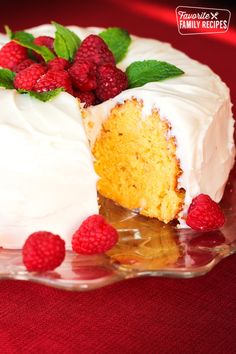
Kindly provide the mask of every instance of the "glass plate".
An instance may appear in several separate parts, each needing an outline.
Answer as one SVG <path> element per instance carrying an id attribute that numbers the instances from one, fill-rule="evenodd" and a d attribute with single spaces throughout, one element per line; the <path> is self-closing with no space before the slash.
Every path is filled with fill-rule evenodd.
<path id="1" fill-rule="evenodd" d="M 236 252 L 236 197 L 235 193 L 236 187 L 236 168 L 233 169 L 221 204 L 226 216 L 226 225 L 219 231 L 202 233 L 187 229 L 178 229 L 174 223 L 166 225 L 156 220 L 147 218 L 125 209 L 104 198 L 100 198 L 101 206 L 101 213 L 118 229 L 120 237 L 119 243 L 105 255 L 87 256 L 81 256 L 68 251 L 64 262 L 56 270 L 40 274 L 27 272 L 21 261 L 21 250 L 10 250 L 0 249 L 0 279 L 14 279 L 32 281 L 67 290 L 75 290 L 80 291 L 96 289 L 112 283 L 126 279 L 144 276 L 151 276 L 185 278 L 189 278 L 203 275 L 210 271 L 214 266 L 224 258 Z"/>

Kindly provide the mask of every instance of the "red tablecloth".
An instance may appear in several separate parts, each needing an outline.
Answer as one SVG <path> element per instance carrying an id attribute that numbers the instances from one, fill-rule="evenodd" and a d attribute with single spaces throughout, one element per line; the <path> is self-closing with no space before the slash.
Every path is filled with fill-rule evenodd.
<path id="1" fill-rule="evenodd" d="M 102 354 L 129 354 L 133 353 L 152 354 L 156 353 L 187 354 L 211 353 L 228 354 L 235 353 L 236 337 L 236 305 L 235 301 L 236 289 L 236 257 L 232 257 L 225 260 L 220 264 L 209 274 L 200 278 L 184 280 L 157 278 L 141 278 L 120 283 L 88 293 L 72 293 L 49 288 L 39 285 L 21 282 L 3 281 L 0 286 L 1 303 L 0 308 L 0 352 L 4 354 L 54 353 L 59 354 L 97 353 Z"/>
<path id="2" fill-rule="evenodd" d="M 70 293 L 30 283 L 7 281 L 0 282 L 0 353 L 6 354 L 37 353 L 160 353 L 235 353 L 236 343 L 236 256 L 232 256 L 222 262 L 206 276 L 200 278 L 184 280 L 156 278 L 143 278 L 127 281 L 87 293 Z M 138 35 L 147 36 L 170 42 L 176 47 L 210 66 L 224 79 L 231 89 L 233 101 L 236 102 L 235 57 L 235 30 L 232 25 L 236 14 L 234 10 L 229 33 L 218 36 L 180 36 L 173 18 L 175 5 L 163 8 L 164 3 L 153 1 L 129 1 L 126 8 L 122 1 L 115 0 L 66 2 L 42 1 L 22 1 L 1 3 L 0 24 L 7 24 L 14 29 L 20 29 L 48 22 L 53 19 L 64 24 L 107 26 L 121 26 Z M 210 1 L 208 7 L 215 5 Z M 221 7 L 225 7 L 224 2 Z"/>

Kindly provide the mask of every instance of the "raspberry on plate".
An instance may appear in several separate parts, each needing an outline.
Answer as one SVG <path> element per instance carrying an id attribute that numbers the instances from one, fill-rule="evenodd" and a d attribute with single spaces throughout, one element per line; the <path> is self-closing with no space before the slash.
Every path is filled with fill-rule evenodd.
<path id="1" fill-rule="evenodd" d="M 73 85 L 78 89 L 82 91 L 90 91 L 96 89 L 97 85 L 96 74 L 96 66 L 92 61 L 86 60 L 82 60 L 84 61 L 77 61 L 70 67 L 68 71 L 72 81 Z"/>
<path id="2" fill-rule="evenodd" d="M 76 97 L 80 99 L 81 103 L 84 103 L 84 107 L 86 108 L 92 105 L 96 102 L 96 98 L 95 94 L 91 91 L 92 92 L 83 92 L 75 90 L 73 94 L 75 98 Z"/>
<path id="3" fill-rule="evenodd" d="M 98 67 L 97 72 L 97 87 L 96 92 L 95 90 L 97 96 L 101 101 L 105 101 L 116 96 L 117 95 L 128 87 L 128 82 L 126 74 L 121 70 L 117 68 L 111 64 L 105 64 Z"/>
<path id="4" fill-rule="evenodd" d="M 79 228 L 74 234 L 72 238 L 72 247 L 75 252 L 80 254 L 89 255 L 103 253 L 107 251 L 115 245 L 118 240 L 118 233 L 115 228 L 107 223 L 103 216 L 99 215 L 93 215 L 84 220 Z"/>
<path id="5" fill-rule="evenodd" d="M 192 200 L 192 202 L 189 208 L 186 223 L 189 226 L 193 229 L 199 231 L 208 231 L 215 230 L 223 226 L 225 222 L 225 218 L 220 206 L 207 195 L 203 194 L 200 194 Z"/>
<path id="6" fill-rule="evenodd" d="M 64 88 L 68 93 L 73 94 L 73 91 L 70 78 L 68 72 L 64 70 L 57 70 L 59 71 L 53 70 L 49 70 L 38 80 L 33 89 L 34 91 L 39 92 L 45 92 L 53 90 L 57 88 Z"/>
<path id="7" fill-rule="evenodd" d="M 0 53 L 0 67 L 6 68 L 12 70 L 13 70 L 13 68 L 24 60 L 27 59 L 27 49 L 14 41 L 10 41 L 1 48 Z"/>
<path id="8" fill-rule="evenodd" d="M 14 85 L 16 89 L 32 90 L 36 83 L 43 74 L 45 73 L 46 69 L 43 65 L 36 63 L 32 65 L 17 73 L 14 79 Z"/>
<path id="9" fill-rule="evenodd" d="M 101 65 L 107 63 L 109 63 L 115 65 L 115 60 L 113 55 L 106 44 L 101 37 L 92 34 L 85 38 L 82 42 L 75 56 L 75 61 L 79 60 L 81 61 L 88 60 L 92 61 L 97 65 Z"/>
<path id="10" fill-rule="evenodd" d="M 60 265 L 63 261 L 65 257 L 65 242 L 58 236 L 46 231 L 41 231 L 33 233 L 29 236 L 24 245 L 22 250 L 23 258 L 23 262 L 26 267 L 28 271 L 34 271 L 41 272 L 46 271 L 53 270 Z"/>

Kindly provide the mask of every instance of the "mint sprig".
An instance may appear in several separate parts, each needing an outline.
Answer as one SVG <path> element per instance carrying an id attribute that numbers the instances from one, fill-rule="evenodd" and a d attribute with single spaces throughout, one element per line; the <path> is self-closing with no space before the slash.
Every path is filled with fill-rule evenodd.
<path id="1" fill-rule="evenodd" d="M 81 41 L 79 37 L 73 32 L 67 28 L 55 22 L 51 22 L 56 28 L 54 47 L 55 52 L 58 56 L 67 60 L 72 61 L 80 45 Z"/>
<path id="2" fill-rule="evenodd" d="M 65 91 L 63 88 L 57 88 L 57 89 L 45 92 L 38 92 L 23 90 L 18 90 L 19 93 L 24 94 L 29 94 L 30 96 L 35 98 L 43 102 L 47 102 L 47 101 L 51 100 L 57 96 L 62 92 Z"/>
<path id="3" fill-rule="evenodd" d="M 19 37 L 18 35 L 18 38 L 15 38 L 13 39 L 21 45 L 27 48 L 32 50 L 41 55 L 46 63 L 54 59 L 55 57 L 55 56 L 50 49 L 49 49 L 45 46 L 39 46 L 35 44 L 30 40 L 21 36 Z"/>
<path id="4" fill-rule="evenodd" d="M 12 39 L 21 42 L 19 41 L 29 42 L 33 42 L 34 38 L 35 37 L 31 34 L 24 31 L 20 31 L 13 33 L 12 31 Z"/>
<path id="5" fill-rule="evenodd" d="M 3 87 L 7 89 L 14 89 L 14 85 L 13 82 L 15 75 L 16 74 L 12 71 L 8 69 L 0 69 L 0 87 Z"/>
<path id="6" fill-rule="evenodd" d="M 67 60 L 71 59 L 70 58 L 70 56 L 68 48 L 66 42 L 62 36 L 57 32 L 56 33 L 56 37 L 54 43 L 54 50 L 56 53 L 58 57 L 63 58 Z"/>
<path id="7" fill-rule="evenodd" d="M 164 80 L 166 79 L 175 77 L 184 74 L 182 70 L 171 64 L 163 61 L 151 60 L 146 60 L 142 61 L 137 61 L 129 65 L 126 70 L 126 74 L 128 78 L 129 88 L 139 87 L 145 85 L 146 83 Z"/>
<path id="8" fill-rule="evenodd" d="M 4 28 L 6 33 L 11 40 L 26 40 L 33 43 L 34 37 L 33 35 L 29 33 L 24 31 L 20 31 L 14 32 L 11 30 L 9 26 L 5 25 Z"/>
<path id="9" fill-rule="evenodd" d="M 56 57 L 55 56 L 46 46 L 39 46 L 33 43 L 34 39 L 34 36 L 28 32 L 22 31 L 13 32 L 9 27 L 10 26 L 4 26 L 6 33 L 9 37 L 11 40 L 15 40 L 17 42 L 21 45 L 29 49 L 34 51 L 42 56 L 45 61 L 46 62 L 48 62 Z"/>
<path id="10" fill-rule="evenodd" d="M 125 30 L 121 28 L 113 27 L 111 27 L 101 32 L 99 35 L 105 42 L 113 54 L 115 58 L 116 63 L 119 63 L 125 56 L 128 50 L 128 48 L 131 42 L 131 38 L 128 32 Z"/>

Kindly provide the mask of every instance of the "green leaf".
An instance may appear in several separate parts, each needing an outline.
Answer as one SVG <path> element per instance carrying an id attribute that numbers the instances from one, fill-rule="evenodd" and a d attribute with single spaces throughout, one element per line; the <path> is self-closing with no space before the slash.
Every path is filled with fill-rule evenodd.
<path id="1" fill-rule="evenodd" d="M 24 31 L 21 31 L 13 32 L 8 25 L 5 25 L 4 28 L 6 33 L 11 40 L 15 39 L 16 40 L 28 40 L 29 42 L 33 42 L 34 38 L 35 37 L 31 34 Z"/>
<path id="2" fill-rule="evenodd" d="M 182 70 L 173 65 L 163 61 L 151 60 L 145 60 L 143 61 L 138 61 L 131 64 L 127 67 L 126 72 L 128 79 L 129 84 L 129 88 L 132 88 L 142 86 L 147 83 L 152 82 L 159 81 L 178 76 L 184 74 Z"/>
<path id="3" fill-rule="evenodd" d="M 34 38 L 35 37 L 31 34 L 24 31 L 19 31 L 14 33 L 9 27 L 10 26 L 5 25 L 4 28 L 6 33 L 11 40 L 16 40 L 19 42 L 23 40 L 24 41 L 26 41 L 33 42 Z M 28 49 L 28 55 L 30 59 L 35 60 L 32 49 Z"/>
<path id="4" fill-rule="evenodd" d="M 51 22 L 56 28 L 54 47 L 56 54 L 60 57 L 64 58 L 64 59 L 72 61 L 78 48 L 79 48 L 81 41 L 79 37 L 73 32 L 67 28 L 55 22 Z"/>
<path id="5" fill-rule="evenodd" d="M 31 34 L 24 31 L 20 31 L 13 33 L 12 39 L 16 40 L 20 42 L 20 41 L 24 41 L 33 42 L 34 38 L 35 37 Z"/>
<path id="6" fill-rule="evenodd" d="M 13 39 L 17 42 L 23 46 L 34 51 L 42 56 L 45 61 L 45 62 L 49 62 L 51 60 L 55 58 L 55 56 L 50 49 L 49 49 L 45 46 L 39 46 L 33 43 L 32 41 L 25 37 L 25 38 L 21 36 L 19 38 Z"/>
<path id="7" fill-rule="evenodd" d="M 41 101 L 46 102 L 53 99 L 54 98 L 60 93 L 64 91 L 64 89 L 62 88 L 57 88 L 57 89 L 45 92 L 38 92 L 23 90 L 18 90 L 19 93 L 24 94 L 29 94 L 30 96 L 35 98 Z"/>
<path id="8" fill-rule="evenodd" d="M 105 30 L 98 35 L 105 41 L 105 42 L 113 54 L 115 58 L 116 63 L 120 62 L 125 56 L 127 52 L 129 46 L 131 42 L 131 38 L 129 34 L 126 30 L 120 28 L 112 27 Z"/>
<path id="9" fill-rule="evenodd" d="M 70 60 L 70 55 L 67 46 L 66 42 L 63 37 L 63 36 L 60 35 L 60 33 L 56 32 L 56 35 L 54 43 L 54 49 L 58 57 L 65 58 L 63 59 Z"/>
<path id="10" fill-rule="evenodd" d="M 3 87 L 7 89 L 14 89 L 14 85 L 13 82 L 15 75 L 16 74 L 12 71 L 8 69 L 0 69 L 0 87 Z"/>

